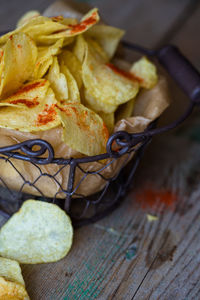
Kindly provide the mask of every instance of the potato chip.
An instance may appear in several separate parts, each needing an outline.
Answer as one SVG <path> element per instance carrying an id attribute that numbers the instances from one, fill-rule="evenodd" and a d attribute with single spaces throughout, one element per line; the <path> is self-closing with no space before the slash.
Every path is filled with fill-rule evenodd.
<path id="1" fill-rule="evenodd" d="M 65 65 L 66 65 L 69 70 L 75 79 L 77 83 L 79 89 L 81 88 L 82 84 L 82 66 L 79 60 L 75 55 L 75 54 L 70 51 L 66 50 L 65 49 L 59 57 L 59 60 L 63 60 Z"/>
<path id="2" fill-rule="evenodd" d="M 5 279 L 2 277 L 0 277 L 0 299 L 3 300 L 30 300 L 30 299 L 23 285 L 18 283 L 9 281 Z"/>
<path id="3" fill-rule="evenodd" d="M 17 260 L 18 262 L 26 264 L 33 264 L 51 262 L 57 261 L 63 258 L 69 251 L 72 244 L 73 230 L 70 219 L 63 210 L 60 209 L 57 205 L 45 202 L 34 200 L 26 200 L 18 212 L 14 214 L 0 230 L 0 254 L 5 257 Z"/>
<path id="4" fill-rule="evenodd" d="M 104 50 L 108 56 L 109 59 L 112 58 L 116 51 L 118 45 L 121 39 L 124 34 L 124 31 L 120 29 L 113 27 L 105 25 L 97 25 L 92 27 L 86 32 L 86 36 L 88 36 L 94 38 L 101 46 Z"/>
<path id="5" fill-rule="evenodd" d="M 0 91 L 0 96 L 1 98 L 9 95 L 14 92 L 26 81 L 30 78 L 33 72 L 36 61 L 37 55 L 37 49 L 34 43 L 29 36 L 23 33 L 18 33 L 10 37 L 5 46 L 3 56 L 1 60 L 1 71 L 0 78 L 1 76 Z"/>
<path id="6" fill-rule="evenodd" d="M 0 277 L 4 277 L 7 280 L 19 283 L 23 285 L 25 285 L 24 280 L 22 276 L 21 269 L 19 263 L 16 261 L 1 257 L 0 258 Z"/>
<path id="7" fill-rule="evenodd" d="M 29 20 L 38 16 L 40 16 L 40 13 L 38 11 L 34 10 L 30 11 L 29 11 L 22 16 L 17 23 L 17 27 L 21 27 L 22 26 L 29 21 Z"/>
<path id="8" fill-rule="evenodd" d="M 2 101 L 2 105 L 6 106 L 0 108 L 0 127 L 12 129 L 16 129 L 25 132 L 30 132 L 34 131 L 45 130 L 56 127 L 60 124 L 60 119 L 57 113 L 56 108 L 56 102 L 55 96 L 51 88 L 49 88 L 49 81 L 43 79 L 35 81 L 25 85 L 16 93 L 7 99 Z M 6 107 L 7 103 L 16 105 L 16 107 Z"/>
<path id="9" fill-rule="evenodd" d="M 108 128 L 109 134 L 112 134 L 114 127 L 115 120 L 114 113 L 106 113 L 102 111 L 98 112 L 98 113 L 103 120 L 107 128 Z"/>
<path id="10" fill-rule="evenodd" d="M 98 112 L 103 112 L 107 114 L 115 112 L 118 106 L 106 103 L 101 102 L 97 97 L 96 99 L 91 96 L 85 88 L 84 92 L 84 95 L 83 104 L 94 111 L 100 113 Z"/>
<path id="11" fill-rule="evenodd" d="M 110 65 L 104 64 L 98 60 L 93 56 L 86 45 L 86 51 L 84 60 L 82 68 L 83 78 L 83 82 L 86 89 L 89 95 L 94 98 L 94 99 L 106 104 L 117 105 L 124 103 L 135 97 L 137 94 L 139 89 L 139 85 L 137 81 L 130 80 L 130 79 L 120 74 L 111 68 Z"/>
<path id="12" fill-rule="evenodd" d="M 116 122 L 118 122 L 120 120 L 131 117 L 132 116 L 135 100 L 134 98 L 130 100 L 124 104 L 120 105 L 117 110 L 115 115 L 116 117 Z"/>
<path id="13" fill-rule="evenodd" d="M 79 35 L 76 39 L 76 40 L 73 50 L 74 55 L 76 56 L 81 63 L 83 63 L 85 55 L 85 53 L 87 45 L 83 36 L 81 35 Z"/>
<path id="14" fill-rule="evenodd" d="M 49 71 L 46 77 L 49 81 L 54 92 L 57 100 L 66 100 L 69 98 L 69 94 L 67 80 L 65 76 L 60 70 L 60 66 L 59 66 L 57 57 L 53 57 L 53 62 Z"/>
<path id="15" fill-rule="evenodd" d="M 142 58 L 133 64 L 130 70 L 131 73 L 139 79 L 140 85 L 142 87 L 149 89 L 153 88 L 156 84 L 158 80 L 158 78 L 156 68 L 154 64 L 149 61 L 146 57 L 144 57 Z"/>
<path id="16" fill-rule="evenodd" d="M 65 75 L 67 81 L 68 89 L 68 101 L 71 102 L 80 102 L 80 95 L 78 86 L 76 81 L 71 73 L 67 67 L 68 66 L 65 66 L 64 62 L 61 62 L 61 69 L 60 67 L 61 72 Z"/>
<path id="17" fill-rule="evenodd" d="M 36 79 L 42 78 L 46 73 L 53 61 L 53 56 L 58 55 L 60 52 L 63 45 L 63 39 L 59 39 L 56 43 L 52 45 L 47 47 L 48 46 L 42 47 L 38 47 L 38 53 L 37 60 L 35 66 L 33 78 Z"/>
<path id="18" fill-rule="evenodd" d="M 91 38 L 87 38 L 86 41 L 90 51 L 92 54 L 97 60 L 102 62 L 103 63 L 107 63 L 109 60 L 109 58 L 107 54 L 103 49 L 98 43 L 98 42 L 94 40 Z"/>
<path id="19" fill-rule="evenodd" d="M 61 118 L 64 129 L 63 130 L 63 140 L 68 146 L 77 151 L 83 154 L 88 155 L 95 155 L 106 152 L 106 145 L 109 135 L 108 130 L 100 116 L 86 107 L 79 103 L 70 103 L 59 107 L 60 113 Z"/>

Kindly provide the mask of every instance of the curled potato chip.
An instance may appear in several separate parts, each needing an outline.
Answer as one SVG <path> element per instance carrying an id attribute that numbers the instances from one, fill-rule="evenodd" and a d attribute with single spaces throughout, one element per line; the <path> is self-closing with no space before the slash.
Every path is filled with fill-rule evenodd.
<path id="1" fill-rule="evenodd" d="M 104 50 L 108 56 L 109 59 L 112 58 L 116 51 L 118 45 L 123 35 L 124 35 L 124 31 L 118 28 L 113 27 L 105 25 L 97 25 L 95 26 L 90 28 L 86 33 L 86 35 L 93 38 L 98 41 L 101 46 Z"/>
<path id="2" fill-rule="evenodd" d="M 1 60 L 1 70 L 0 79 L 1 77 L 0 86 L 0 96 L 1 98 L 10 94 L 14 92 L 26 81 L 30 78 L 33 72 L 37 56 L 37 49 L 34 43 L 29 36 L 23 33 L 18 33 L 11 36 L 10 37 L 5 46 L 3 52 L 3 56 Z"/>
<path id="3" fill-rule="evenodd" d="M 71 102 L 80 102 L 80 95 L 78 86 L 76 81 L 71 73 L 67 67 L 64 63 L 63 61 L 61 64 L 61 68 L 60 68 L 62 73 L 64 74 L 67 81 L 68 87 L 68 101 Z"/>
<path id="4" fill-rule="evenodd" d="M 53 56 L 58 55 L 60 52 L 63 45 L 63 39 L 59 39 L 56 43 L 52 45 L 47 47 L 48 46 L 42 47 L 38 47 L 38 53 L 37 60 L 35 66 L 33 78 L 36 79 L 42 78 L 46 73 L 53 61 Z"/>
<path id="5" fill-rule="evenodd" d="M 30 132 L 34 131 L 45 130 L 56 127 L 60 124 L 60 119 L 55 106 L 57 102 L 54 94 L 51 88 L 49 88 L 49 81 L 43 79 L 35 81 L 25 85 L 16 93 L 12 96 L 2 102 L 1 105 L 5 105 L 0 107 L 0 127 L 20 130 L 24 132 Z M 16 105 L 14 107 L 6 106 L 10 104 Z"/>
<path id="6" fill-rule="evenodd" d="M 75 44 L 73 50 L 74 55 L 76 56 L 81 63 L 83 63 L 86 49 L 87 45 L 83 36 L 82 35 L 78 35 L 80 36 L 77 36 Z"/>
<path id="7" fill-rule="evenodd" d="M 38 11 L 34 10 L 30 11 L 29 11 L 22 16 L 17 23 L 17 27 L 21 27 L 22 26 L 31 19 L 36 17 L 41 15 L 40 14 Z"/>
<path id="8" fill-rule="evenodd" d="M 59 66 L 57 57 L 53 57 L 53 62 L 48 73 L 46 77 L 49 81 L 54 92 L 57 100 L 67 100 L 69 97 L 68 87 L 67 80 L 65 76 L 60 70 L 60 66 Z"/>
<path id="9" fill-rule="evenodd" d="M 33 264 L 50 262 L 54 262 L 63 258 L 69 251 L 72 244 L 73 230 L 70 219 L 63 210 L 60 209 L 57 205 L 35 200 L 27 200 L 22 206 L 20 210 L 11 217 L 5 225 L 4 224 L 0 231 L 0 253 L 5 257 L 17 260 L 18 262 L 28 264 Z"/>
<path id="10" fill-rule="evenodd" d="M 98 60 L 93 56 L 86 45 L 86 51 L 84 60 L 82 68 L 83 78 L 83 82 L 86 89 L 89 95 L 95 99 L 103 103 L 114 105 L 118 105 L 126 102 L 133 98 L 137 95 L 139 89 L 139 85 L 137 81 L 131 80 L 122 74 L 120 74 L 111 68 L 110 65 L 104 64 Z"/>
<path id="11" fill-rule="evenodd" d="M 63 61 L 64 61 L 64 63 L 67 67 L 75 79 L 77 83 L 79 89 L 81 88 L 82 84 L 82 66 L 79 60 L 75 55 L 75 54 L 68 50 L 65 50 L 60 54 L 59 59 Z"/>
<path id="12" fill-rule="evenodd" d="M 133 64 L 130 70 L 131 73 L 138 78 L 139 78 L 140 86 L 145 88 L 149 89 L 153 88 L 156 84 L 158 80 L 158 78 L 155 65 L 149 61 L 146 57 L 142 57 L 142 58 Z"/>
<path id="13" fill-rule="evenodd" d="M 62 124 L 64 128 L 63 131 L 63 141 L 69 146 L 73 149 L 83 154 L 88 155 L 96 155 L 105 152 L 106 148 L 106 144 L 109 136 L 108 130 L 100 116 L 86 107 L 79 103 L 68 103 L 65 105 L 58 107 L 61 118 Z"/>
<path id="14" fill-rule="evenodd" d="M 7 280 L 19 283 L 23 285 L 25 285 L 22 275 L 20 266 L 18 262 L 16 261 L 1 257 L 0 258 L 0 277 L 2 277 L 6 279 Z"/>
<path id="15" fill-rule="evenodd" d="M 3 300 L 30 300 L 30 299 L 23 285 L 18 283 L 6 280 L 5 278 L 0 276 L 0 299 Z"/>

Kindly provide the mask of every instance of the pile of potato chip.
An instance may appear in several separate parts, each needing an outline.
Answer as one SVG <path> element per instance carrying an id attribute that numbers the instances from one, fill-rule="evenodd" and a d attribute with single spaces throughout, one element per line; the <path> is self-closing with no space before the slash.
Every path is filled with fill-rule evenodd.
<path id="1" fill-rule="evenodd" d="M 120 115 L 120 110 L 123 110 L 122 118 L 129 117 L 133 111 L 134 100 L 138 93 L 140 88 L 152 88 L 157 82 L 156 68 L 145 56 L 133 64 L 129 70 L 122 70 L 111 63 L 113 57 L 124 32 L 120 29 L 98 23 L 99 17 L 97 9 L 93 9 L 78 22 L 76 19 L 66 18 L 59 16 L 50 18 L 42 16 L 37 13 L 28 13 L 20 20 L 16 29 L 0 37 L 0 127 L 28 132 L 44 131 L 59 126 L 63 126 L 63 141 L 71 148 L 85 155 L 96 155 L 105 152 L 107 140 L 113 131 L 114 126 Z"/>

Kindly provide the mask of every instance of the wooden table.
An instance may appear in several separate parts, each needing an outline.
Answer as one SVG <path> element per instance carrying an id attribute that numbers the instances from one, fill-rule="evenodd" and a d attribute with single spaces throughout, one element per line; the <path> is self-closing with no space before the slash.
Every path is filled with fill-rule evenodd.
<path id="1" fill-rule="evenodd" d="M 140 300 L 147 299 L 189 300 L 194 299 L 200 299 L 200 157 L 200 119 L 198 109 L 187 122 L 177 130 L 155 138 L 146 152 L 137 172 L 132 190 L 125 198 L 120 208 L 104 219 L 95 224 L 76 230 L 72 250 L 66 258 L 59 262 L 52 264 L 30 266 L 26 265 L 22 266 L 23 274 L 31 299 L 35 300 L 100 299 L 136 299 Z M 196 0 L 169 1 L 161 0 L 92 0 L 91 4 L 100 8 L 100 12 L 107 23 L 127 29 L 126 39 L 150 47 L 156 47 L 171 42 L 177 44 L 190 59 L 196 67 L 200 69 L 200 2 Z M 31 2 L 23 0 L 3 1 L 1 2 L 0 23 L 0 30 L 7 29 L 11 21 L 16 19 L 27 9 L 42 9 L 54 1 L 44 0 L 35 0 Z M 174 106 L 165 114 L 164 119 L 169 121 L 183 109 L 188 99 L 175 87 L 174 83 L 170 83 Z M 149 215 L 158 216 L 155 220 L 149 219 Z M 85 6 L 82 0 L 78 5 Z M 155 199 L 157 204 L 152 204 Z"/>

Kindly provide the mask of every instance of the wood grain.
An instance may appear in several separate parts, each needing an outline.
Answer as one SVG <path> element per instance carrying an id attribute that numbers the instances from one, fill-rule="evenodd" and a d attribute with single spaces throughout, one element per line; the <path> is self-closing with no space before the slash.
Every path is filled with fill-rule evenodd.
<path id="1" fill-rule="evenodd" d="M 76 230 L 72 249 L 68 256 L 61 261 L 54 264 L 38 265 L 23 265 L 22 268 L 28 291 L 33 300 L 46 300 L 53 299 L 57 300 L 79 299 L 88 300 L 98 299 L 102 300 L 109 299 L 119 300 L 124 299 L 169 299 L 177 300 L 190 299 L 200 299 L 200 286 L 199 282 L 200 270 L 200 238 L 199 234 L 200 226 L 200 204 L 199 200 L 200 164 L 200 136 L 194 134 L 193 129 L 197 130 L 200 126 L 198 111 L 180 130 L 155 138 L 146 153 L 138 170 L 132 190 L 126 197 L 122 206 L 108 217 L 95 224 Z M 127 38 L 132 41 L 141 43 L 147 46 L 156 46 L 164 39 L 173 37 L 172 41 L 182 47 L 184 53 L 190 57 L 197 66 L 200 60 L 199 40 L 194 33 L 200 31 L 199 21 L 200 8 L 195 1 L 183 1 L 133 0 L 119 1 L 94 0 L 93 4 L 100 7 L 104 19 L 113 25 L 119 26 L 128 30 Z M 162 211 L 159 206 L 153 208 L 142 208 L 137 196 L 145 187 L 147 183 L 159 189 L 169 189 L 178 196 L 175 206 Z M 173 109 L 180 113 L 183 94 L 172 86 L 173 99 L 177 100 Z M 147 213 L 157 215 L 158 219 L 153 222 L 148 222 Z M 166 121 L 171 118 L 171 110 L 165 116 Z M 180 28 L 177 24 L 181 24 Z"/>

